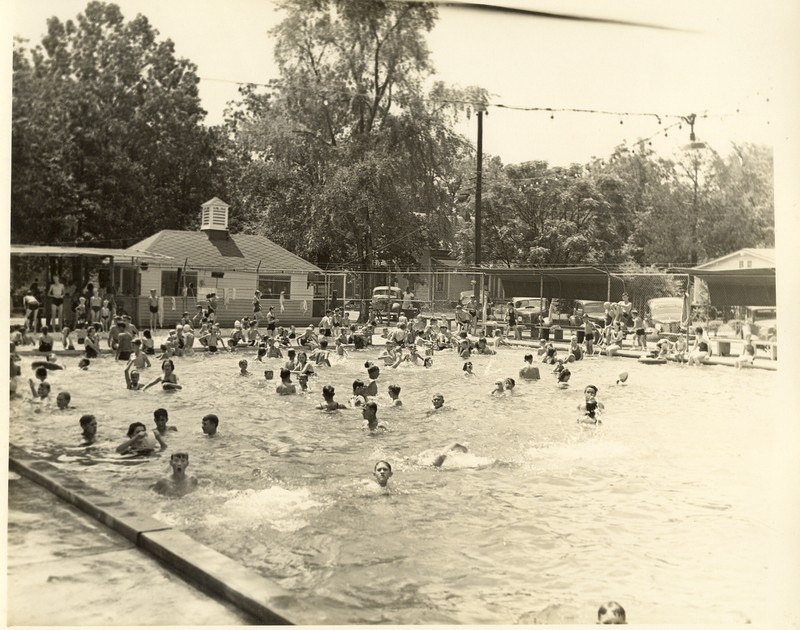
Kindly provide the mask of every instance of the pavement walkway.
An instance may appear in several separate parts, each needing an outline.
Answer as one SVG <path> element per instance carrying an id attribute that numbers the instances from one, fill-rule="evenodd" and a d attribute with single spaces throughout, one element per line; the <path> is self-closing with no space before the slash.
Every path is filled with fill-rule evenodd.
<path id="1" fill-rule="evenodd" d="M 7 625 L 37 626 L 142 625 L 248 625 L 256 623 L 242 612 L 185 582 L 128 540 L 31 481 L 9 471 L 8 498 L 8 576 Z"/>

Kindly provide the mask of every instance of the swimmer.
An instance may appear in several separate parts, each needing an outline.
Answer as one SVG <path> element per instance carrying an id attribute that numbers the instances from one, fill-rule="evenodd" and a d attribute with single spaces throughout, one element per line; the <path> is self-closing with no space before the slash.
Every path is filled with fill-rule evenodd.
<path id="1" fill-rule="evenodd" d="M 539 368 L 533 365 L 533 354 L 526 354 L 524 357 L 524 365 L 519 371 L 519 377 L 528 380 L 539 380 L 540 378 Z"/>
<path id="2" fill-rule="evenodd" d="M 509 394 L 513 393 L 514 388 L 516 383 L 512 377 L 507 377 L 503 382 L 504 389 Z"/>
<path id="3" fill-rule="evenodd" d="M 448 455 L 452 452 L 459 452 L 464 453 L 468 452 L 468 448 L 465 446 L 457 442 L 453 442 L 444 448 L 434 459 L 431 464 L 435 467 L 441 467 Z"/>
<path id="4" fill-rule="evenodd" d="M 180 390 L 182 386 L 178 384 L 177 377 L 174 372 L 174 363 L 170 358 L 162 362 L 162 367 L 163 375 L 155 379 L 146 385 L 143 389 L 145 390 L 160 382 L 162 383 L 162 388 L 165 390 Z"/>
<path id="5" fill-rule="evenodd" d="M 124 373 L 127 389 L 137 391 L 142 389 L 146 386 L 140 382 L 140 375 L 139 371 L 135 369 L 131 369 L 133 365 L 133 361 L 129 360 Z"/>
<path id="6" fill-rule="evenodd" d="M 571 373 L 568 367 L 564 366 L 558 373 L 557 387 L 564 389 L 568 387 L 568 382 L 571 376 Z"/>
<path id="7" fill-rule="evenodd" d="M 389 429 L 383 422 L 379 422 L 377 418 L 377 403 L 370 401 L 365 404 L 362 409 L 362 415 L 364 422 L 362 428 L 369 431 L 370 433 L 374 433 L 380 430 L 385 431 Z"/>
<path id="8" fill-rule="evenodd" d="M 428 410 L 426 413 L 426 416 L 430 416 L 432 414 L 440 412 L 444 409 L 444 405 L 445 399 L 443 394 L 439 393 L 435 393 L 432 398 L 433 408 Z"/>
<path id="9" fill-rule="evenodd" d="M 365 406 L 366 400 L 364 393 L 365 385 L 361 379 L 356 379 L 353 383 L 352 388 L 353 392 L 349 399 L 349 406 L 352 408 Z"/>
<path id="10" fill-rule="evenodd" d="M 217 415 L 213 414 L 208 414 L 202 417 L 201 423 L 201 427 L 202 431 L 207 437 L 211 438 L 216 436 L 219 423 L 219 419 Z"/>
<path id="11" fill-rule="evenodd" d="M 599 607 L 597 615 L 597 624 L 612 625 L 627 625 L 625 609 L 621 605 L 614 601 L 610 601 L 603 604 Z"/>
<path id="12" fill-rule="evenodd" d="M 463 368 L 462 369 L 464 373 L 464 376 L 469 377 L 474 376 L 473 365 L 471 361 L 468 361 L 463 364 Z"/>
<path id="13" fill-rule="evenodd" d="M 386 488 L 389 481 L 393 474 L 391 466 L 386 460 L 379 460 L 374 467 L 374 476 L 379 486 Z"/>
<path id="14" fill-rule="evenodd" d="M 89 368 L 91 361 L 87 358 L 81 358 L 78 364 L 78 369 L 84 371 L 88 370 L 88 366 Z"/>
<path id="15" fill-rule="evenodd" d="M 596 400 L 596 396 L 598 391 L 597 387 L 593 385 L 588 385 L 584 390 L 585 402 L 579 405 L 578 410 L 584 413 L 577 421 L 587 424 L 601 424 L 599 416 L 600 412 L 604 410 L 604 405 Z"/>
<path id="16" fill-rule="evenodd" d="M 618 378 L 616 382 L 616 385 L 620 386 L 625 384 L 628 378 L 628 373 L 623 371 L 618 376 Z"/>
<path id="17" fill-rule="evenodd" d="M 159 408 L 154 411 L 154 421 L 156 425 L 156 430 L 161 436 L 166 435 L 168 431 L 178 432 L 177 428 L 173 426 L 167 427 L 167 424 L 169 419 L 167 410 L 163 408 Z"/>
<path id="18" fill-rule="evenodd" d="M 297 378 L 298 378 L 298 383 L 300 387 L 300 393 L 305 393 L 309 391 L 308 384 L 308 373 L 300 373 Z"/>
<path id="19" fill-rule="evenodd" d="M 56 398 L 56 403 L 59 410 L 63 410 L 70 409 L 71 396 L 69 392 L 59 392 Z"/>
<path id="20" fill-rule="evenodd" d="M 324 402 L 317 405 L 317 408 L 326 411 L 334 411 L 347 408 L 347 406 L 334 400 L 335 392 L 335 388 L 330 385 L 325 385 L 322 390 L 322 394 Z"/>
<path id="21" fill-rule="evenodd" d="M 248 370 L 248 363 L 246 359 L 241 359 L 238 363 L 238 365 L 240 369 L 240 376 L 251 376 L 251 374 Z"/>
<path id="22" fill-rule="evenodd" d="M 171 477 L 161 479 L 152 486 L 152 489 L 160 494 L 170 496 L 183 496 L 193 491 L 197 488 L 198 483 L 196 477 L 187 477 L 186 473 L 189 463 L 189 458 L 188 453 L 180 452 L 171 454 L 170 463 L 173 471 Z"/>
<path id="23" fill-rule="evenodd" d="M 95 442 L 98 425 L 97 421 L 94 415 L 88 414 L 81 416 L 79 422 L 82 432 L 82 436 L 84 440 L 84 445 L 90 445 Z"/>
<path id="24" fill-rule="evenodd" d="M 46 379 L 48 374 L 47 369 L 43 367 L 38 367 L 35 372 L 35 377 L 41 382 L 37 385 L 33 379 L 29 379 L 29 385 L 34 399 L 44 399 L 50 394 L 50 384 L 46 382 Z"/>
<path id="25" fill-rule="evenodd" d="M 130 424 L 127 434 L 129 439 L 120 444 L 116 449 L 117 453 L 122 454 L 148 454 L 155 450 L 157 444 L 160 445 L 160 450 L 167 449 L 167 444 L 159 434 L 155 431 L 149 432 L 143 423 L 139 422 L 135 422 Z"/>
<path id="26" fill-rule="evenodd" d="M 433 366 L 433 359 L 430 357 L 426 357 L 423 362 L 423 367 L 426 368 L 432 368 Z"/>
<path id="27" fill-rule="evenodd" d="M 295 385 L 291 381 L 291 371 L 283 367 L 280 372 L 281 383 L 276 388 L 276 392 L 280 395 L 289 395 L 297 393 Z"/>
<path id="28" fill-rule="evenodd" d="M 496 397 L 504 395 L 504 380 L 498 379 L 495 383 L 495 388 L 489 394 Z"/>
<path id="29" fill-rule="evenodd" d="M 388 394 L 391 400 L 390 406 L 402 406 L 402 402 L 399 398 L 401 387 L 397 385 L 389 385 L 388 390 Z"/>
<path id="30" fill-rule="evenodd" d="M 368 397 L 373 397 L 378 395 L 378 389 L 377 380 L 380 375 L 380 369 L 377 365 L 371 364 L 367 370 L 370 381 L 366 386 L 364 394 Z"/>

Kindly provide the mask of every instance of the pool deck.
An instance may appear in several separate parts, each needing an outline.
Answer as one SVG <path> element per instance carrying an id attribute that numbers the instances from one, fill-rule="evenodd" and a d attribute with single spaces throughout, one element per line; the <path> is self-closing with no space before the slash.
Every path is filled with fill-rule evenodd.
<path id="1" fill-rule="evenodd" d="M 256 621 L 228 604 L 211 597 L 177 577 L 127 539 L 96 521 L 35 483 L 12 472 L 9 476 L 8 493 L 8 584 L 7 625 L 37 626 L 98 625 L 250 625 Z"/>
<path id="2" fill-rule="evenodd" d="M 289 593 L 274 583 L 156 519 L 140 513 L 44 460 L 38 459 L 12 444 L 9 448 L 10 483 L 9 488 L 9 621 L 14 625 L 210 625 L 291 624 L 284 612 L 295 602 Z M 79 602 L 71 607 L 64 602 Z"/>

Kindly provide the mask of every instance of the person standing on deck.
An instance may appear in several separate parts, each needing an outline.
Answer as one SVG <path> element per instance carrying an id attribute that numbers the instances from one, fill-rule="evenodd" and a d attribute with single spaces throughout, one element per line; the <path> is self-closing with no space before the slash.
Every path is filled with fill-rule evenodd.
<path id="1" fill-rule="evenodd" d="M 63 319 L 63 303 L 65 295 L 65 286 L 61 283 L 58 275 L 54 275 L 53 280 L 47 293 L 51 303 L 51 326 L 56 327 L 62 325 Z"/>

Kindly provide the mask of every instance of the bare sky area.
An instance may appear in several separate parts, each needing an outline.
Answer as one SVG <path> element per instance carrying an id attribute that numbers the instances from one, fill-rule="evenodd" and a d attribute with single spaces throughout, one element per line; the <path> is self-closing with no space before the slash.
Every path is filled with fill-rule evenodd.
<path id="1" fill-rule="evenodd" d="M 429 42 L 437 79 L 451 84 L 484 86 L 492 95 L 492 103 L 527 108 L 586 109 L 636 113 L 649 112 L 663 116 L 661 126 L 655 117 L 525 111 L 491 107 L 485 123 L 484 150 L 510 164 L 539 158 L 559 165 L 607 156 L 616 145 L 648 137 L 655 151 L 669 155 L 688 142 L 688 128 L 670 130 L 665 137 L 662 129 L 677 120 L 668 116 L 698 114 L 697 136 L 725 154 L 731 142 L 755 142 L 772 145 L 776 111 L 774 101 L 779 84 L 781 26 L 792 9 L 777 4 L 754 12 L 752 3 L 735 0 L 724 4 L 706 2 L 552 1 L 507 3 L 541 10 L 641 22 L 678 29 L 669 30 L 545 19 L 466 9 L 444 7 Z M 226 103 L 237 97 L 237 82 L 264 83 L 278 75 L 272 53 L 274 41 L 267 33 L 281 18 L 273 3 L 260 0 L 205 1 L 118 0 L 126 19 L 144 13 L 163 36 L 174 40 L 178 54 L 196 63 L 201 81 L 200 92 L 209 124 L 221 123 Z M 70 20 L 85 8 L 86 0 L 12 0 L 12 32 L 38 43 L 52 14 Z M 475 134 L 475 122 L 465 120 L 459 130 L 471 137 Z"/>

